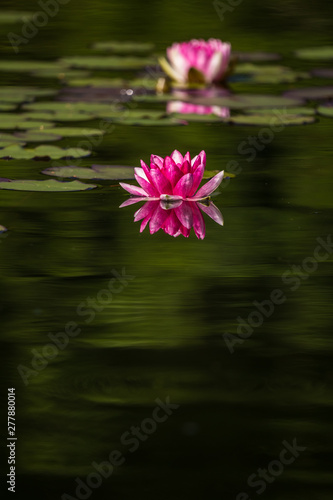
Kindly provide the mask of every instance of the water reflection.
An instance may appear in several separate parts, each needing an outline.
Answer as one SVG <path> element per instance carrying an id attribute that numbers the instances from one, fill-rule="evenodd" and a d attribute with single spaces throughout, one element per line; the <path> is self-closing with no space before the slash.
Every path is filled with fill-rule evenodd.
<path id="1" fill-rule="evenodd" d="M 134 215 L 134 222 L 142 220 L 140 228 L 141 233 L 149 223 L 150 235 L 161 229 L 167 234 L 174 237 L 181 235 L 185 237 L 189 237 L 192 227 L 198 239 L 204 239 L 205 235 L 205 223 L 201 211 L 204 212 L 218 224 L 223 225 L 223 218 L 221 212 L 211 200 L 208 198 L 201 202 L 197 202 L 181 200 L 173 200 L 169 201 L 165 200 L 155 200 L 147 201 Z M 137 198 L 130 198 L 119 207 L 123 207 L 143 200 Z"/>
<path id="2" fill-rule="evenodd" d="M 169 101 L 167 104 L 167 113 L 174 113 L 191 114 L 206 115 L 213 114 L 222 118 L 226 118 L 230 117 L 230 112 L 229 108 L 225 107 L 217 106 L 209 106 L 194 104 L 182 101 Z"/>

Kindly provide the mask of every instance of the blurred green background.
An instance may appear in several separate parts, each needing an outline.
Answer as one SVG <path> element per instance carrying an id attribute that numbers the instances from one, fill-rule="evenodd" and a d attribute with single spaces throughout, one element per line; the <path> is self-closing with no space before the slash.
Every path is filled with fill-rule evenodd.
<path id="1" fill-rule="evenodd" d="M 239 152 L 239 144 L 260 132 L 258 128 L 195 124 L 179 128 L 148 128 L 117 126 L 80 166 L 89 166 L 93 163 L 138 165 L 141 158 L 148 162 L 151 152 L 163 156 L 175 149 L 194 155 L 205 148 L 208 170 L 223 170 L 232 159 L 240 163 L 242 172 L 219 190 L 221 194 L 214 199 L 226 220 L 223 228 L 206 219 L 207 238 L 199 242 L 195 237 L 174 239 L 163 233 L 139 233 L 139 224 L 133 224 L 134 207 L 117 209 L 127 196 L 116 184 L 83 193 L 27 193 L 0 191 L 1 222 L 10 231 L 0 239 L 1 293 L 2 401 L 6 401 L 6 387 L 17 387 L 17 496 L 24 498 L 31 492 L 35 498 L 59 499 L 64 492 L 75 497 L 76 477 L 83 479 L 93 470 L 91 463 L 106 460 L 111 450 L 120 449 L 127 461 L 91 493 L 91 498 L 200 499 L 234 499 L 244 490 L 252 499 L 259 495 L 246 483 L 249 476 L 278 458 L 284 440 L 307 447 L 266 489 L 265 498 L 275 500 L 310 499 L 329 500 L 332 486 L 332 400 L 331 343 L 332 256 L 304 279 L 294 292 L 282 279 L 283 273 L 313 254 L 318 236 L 327 239 L 332 227 L 332 121 L 324 117 L 313 125 L 285 128 L 251 161 Z M 301 47 L 327 45 L 332 42 L 332 6 L 322 0 L 316 3 L 302 0 L 242 1 L 221 21 L 212 1 L 70 1 L 16 55 L 7 39 L 8 30 L 19 34 L 22 24 L 0 25 L 1 59 L 46 60 L 87 53 L 92 42 L 109 40 L 153 42 L 161 54 L 173 41 L 214 37 L 231 42 L 235 51 L 274 51 L 283 54 L 282 63 L 306 70 L 313 66 L 330 67 L 330 63 L 317 64 L 294 60 L 292 51 Z M 287 300 L 231 354 L 222 338 L 225 332 L 236 334 L 238 315 L 245 319 L 254 309 L 253 301 L 265 301 L 276 287 L 282 289 Z M 75 321 L 82 331 L 25 386 L 17 370 L 18 364 L 31 368 L 32 348 L 40 352 L 49 341 L 48 334 L 62 332 L 68 321 Z M 181 406 L 133 453 L 120 442 L 122 434 L 152 415 L 156 398 L 167 398 Z M 115 268 L 120 273 L 123 267 L 134 279 L 88 323 L 77 314 L 77 307 L 106 287 Z M 43 179 L 41 172 L 50 162 L 0 160 L 1 177 Z M 30 84 L 60 88 L 60 84 L 26 75 L 0 73 L 2 85 Z M 1 9 L 39 11 L 38 1 L 3 1 Z M 311 81 L 280 86 L 261 85 L 257 92 L 275 92 L 318 83 Z M 76 145 L 75 139 L 64 139 L 61 146 Z"/>

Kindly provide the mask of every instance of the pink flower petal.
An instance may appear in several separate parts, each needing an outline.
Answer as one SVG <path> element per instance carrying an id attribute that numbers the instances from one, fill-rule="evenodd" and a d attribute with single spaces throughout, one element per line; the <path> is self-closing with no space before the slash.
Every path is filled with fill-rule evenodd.
<path id="1" fill-rule="evenodd" d="M 201 210 L 204 212 L 217 223 L 223 226 L 224 220 L 223 222 L 223 217 L 220 211 L 213 202 L 210 202 L 209 206 L 205 205 L 201 203 L 198 204 Z"/>
<path id="2" fill-rule="evenodd" d="M 149 201 L 144 204 L 140 209 L 135 212 L 134 217 L 134 221 L 136 222 L 148 216 L 151 217 L 154 213 L 159 204 L 159 201 Z"/>
<path id="3" fill-rule="evenodd" d="M 148 199 L 145 197 L 133 197 L 129 198 L 120 205 L 119 208 L 121 208 L 137 203 L 142 201 L 146 201 Z"/>
<path id="4" fill-rule="evenodd" d="M 163 158 L 157 155 L 151 155 L 151 167 L 154 166 L 154 167 L 163 168 Z"/>
<path id="5" fill-rule="evenodd" d="M 149 225 L 150 233 L 153 234 L 159 230 L 162 226 L 165 221 L 169 216 L 169 211 L 165 210 L 163 210 L 158 204 L 158 206 L 151 217 Z"/>
<path id="6" fill-rule="evenodd" d="M 199 240 L 200 239 L 204 239 L 205 235 L 205 225 L 203 217 L 196 203 L 191 203 L 191 207 L 193 214 L 193 228 L 195 233 Z"/>
<path id="7" fill-rule="evenodd" d="M 183 161 L 183 157 L 181 153 L 177 150 L 174 150 L 172 154 L 170 155 L 173 160 L 176 164 L 182 165 Z"/>
<path id="8" fill-rule="evenodd" d="M 200 164 L 196 169 L 193 174 L 193 185 L 191 190 L 189 194 L 190 197 L 194 196 L 202 180 L 204 172 L 204 168 L 205 168 L 203 164 Z"/>
<path id="9" fill-rule="evenodd" d="M 134 174 L 137 181 L 149 196 L 156 196 L 159 194 L 155 186 L 146 180 L 146 176 L 143 169 L 137 168 L 134 169 Z"/>
<path id="10" fill-rule="evenodd" d="M 180 207 L 176 208 L 175 207 L 175 212 L 178 218 L 182 225 L 186 227 L 187 229 L 191 229 L 191 228 L 193 224 L 193 212 L 192 210 L 189 202 L 183 202 L 183 203 Z"/>
<path id="11" fill-rule="evenodd" d="M 169 216 L 165 221 L 163 224 L 162 229 L 168 234 L 172 236 L 175 236 L 178 231 L 179 233 L 181 224 L 176 215 L 174 211 L 175 210 L 171 210 Z"/>
<path id="12" fill-rule="evenodd" d="M 119 182 L 120 186 L 131 194 L 133 195 L 143 197 L 141 196 L 147 197 L 148 195 L 145 190 L 140 187 L 139 187 L 125 183 Z"/>
<path id="13" fill-rule="evenodd" d="M 181 170 L 183 173 L 184 174 L 190 173 L 191 171 L 191 165 L 189 161 L 185 160 L 182 165 Z"/>
<path id="14" fill-rule="evenodd" d="M 224 171 L 221 171 L 200 188 L 193 198 L 193 199 L 197 199 L 206 197 L 208 196 L 219 186 L 222 181 L 224 173 Z"/>
<path id="15" fill-rule="evenodd" d="M 187 173 L 180 179 L 174 188 L 173 193 L 173 194 L 181 196 L 184 199 L 186 199 L 191 191 L 193 184 L 193 174 L 189 173 Z"/>
<path id="16" fill-rule="evenodd" d="M 165 177 L 161 171 L 157 168 L 150 171 L 153 183 L 157 190 L 158 190 L 159 194 L 173 194 L 172 191 L 172 187 L 170 181 Z M 179 193 L 174 193 L 177 194 Z"/>

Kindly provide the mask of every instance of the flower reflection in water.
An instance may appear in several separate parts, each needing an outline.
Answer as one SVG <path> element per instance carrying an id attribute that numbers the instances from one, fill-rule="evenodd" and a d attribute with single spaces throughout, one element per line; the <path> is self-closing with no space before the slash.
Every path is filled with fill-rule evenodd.
<path id="1" fill-rule="evenodd" d="M 182 101 L 168 101 L 166 110 L 168 114 L 169 113 L 196 114 L 201 115 L 208 115 L 213 114 L 222 118 L 230 118 L 230 112 L 229 108 L 225 107 L 217 106 L 212 106 L 200 105 Z"/>
<path id="2" fill-rule="evenodd" d="M 166 233 L 175 237 L 182 235 L 188 238 L 192 227 L 197 238 L 202 239 L 205 237 L 205 223 L 201 211 L 205 212 L 212 219 L 219 224 L 223 226 L 223 218 L 220 211 L 209 198 L 197 202 L 182 200 L 156 200 L 147 201 L 134 215 L 134 221 L 141 221 L 140 233 L 142 232 L 149 223 L 149 228 L 151 235 L 161 229 Z M 130 198 L 123 203 L 120 208 L 136 203 L 145 199 L 137 197 L 135 198 Z"/>

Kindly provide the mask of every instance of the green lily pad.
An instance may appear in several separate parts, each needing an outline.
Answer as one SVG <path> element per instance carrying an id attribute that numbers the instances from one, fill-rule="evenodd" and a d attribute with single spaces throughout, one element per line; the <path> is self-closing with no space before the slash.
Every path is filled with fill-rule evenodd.
<path id="1" fill-rule="evenodd" d="M 224 120 L 226 119 L 213 114 L 198 114 L 192 113 L 194 114 L 187 113 L 189 114 L 183 113 L 172 113 L 172 117 L 185 120 L 189 122 L 198 122 L 207 123 L 220 122 Z"/>
<path id="2" fill-rule="evenodd" d="M 35 61 L 15 60 L 0 60 L 0 71 L 13 72 L 31 72 L 42 69 L 47 70 L 53 70 L 57 68 L 61 71 L 62 65 L 58 62 Z"/>
<path id="3" fill-rule="evenodd" d="M 324 105 L 317 107 L 317 111 L 320 115 L 328 117 L 333 118 L 333 106 L 329 105 L 326 106 Z"/>
<path id="4" fill-rule="evenodd" d="M 146 89 L 153 90 L 155 89 L 157 81 L 151 78 L 139 78 L 131 80 L 126 80 L 119 78 L 115 78 L 90 77 L 86 78 L 77 78 L 69 79 L 67 83 L 71 86 L 76 87 L 83 87 L 106 88 L 133 89 L 142 87 Z"/>
<path id="5" fill-rule="evenodd" d="M 235 59 L 239 61 L 250 62 L 263 62 L 274 61 L 280 59 L 281 57 L 280 55 L 276 53 L 262 52 L 247 52 L 233 51 L 232 53 L 232 57 L 237 58 Z"/>
<path id="6" fill-rule="evenodd" d="M 288 115 L 300 115 L 313 116 L 316 114 L 316 110 L 313 108 L 308 107 L 304 106 L 299 106 L 295 107 L 288 107 Z M 248 109 L 244 109 L 244 113 L 257 115 L 262 114 L 267 115 L 271 114 L 273 115 L 276 110 L 277 109 L 271 108 L 272 109 L 264 108 L 246 108 Z"/>
<path id="7" fill-rule="evenodd" d="M 235 67 L 234 74 L 245 74 L 250 76 L 246 81 L 246 83 L 270 83 L 274 84 L 285 83 L 289 83 L 294 82 L 300 79 L 309 78 L 309 74 L 304 72 L 299 72 L 295 71 L 290 68 L 284 66 L 274 65 L 257 65 L 251 63 L 247 63 L 243 64 L 240 64 Z"/>
<path id="8" fill-rule="evenodd" d="M 0 182 L 0 189 L 12 190 L 21 191 L 33 191 L 46 192 L 81 191 L 88 190 L 96 188 L 97 186 L 93 184 L 85 184 L 79 181 L 68 181 L 64 182 L 57 180 L 53 179 L 43 180 L 18 180 L 2 179 Z"/>
<path id="9" fill-rule="evenodd" d="M 134 179 L 134 167 L 124 166 L 95 165 L 94 165 L 91 168 L 71 166 L 67 167 L 51 167 L 42 171 L 43 174 L 59 177 L 104 180 Z"/>
<path id="10" fill-rule="evenodd" d="M 119 107 L 112 105 L 103 103 L 85 102 L 71 102 L 49 101 L 45 101 L 43 102 L 37 102 L 29 104 L 24 105 L 24 109 L 30 111 L 41 111 L 61 113 L 82 113 L 95 114 L 96 117 L 98 113 L 106 112 L 113 110 L 119 110 Z"/>
<path id="11" fill-rule="evenodd" d="M 54 126 L 53 122 L 35 121 L 26 121 L 24 115 L 20 114 L 0 113 L 0 129 L 10 130 L 11 129 L 27 129 L 32 128 L 36 129 L 49 128 Z"/>
<path id="12" fill-rule="evenodd" d="M 164 110 L 140 109 L 129 110 L 128 108 L 125 108 L 121 110 L 112 110 L 108 112 L 100 113 L 99 116 L 103 118 L 109 118 L 113 120 L 113 121 L 117 121 L 121 122 L 125 120 L 134 120 L 157 119 L 161 119 L 168 116 Z"/>
<path id="13" fill-rule="evenodd" d="M 34 130 L 30 130 L 26 132 L 16 132 L 15 135 L 18 139 L 27 142 L 50 142 L 57 141 L 62 139 L 61 135 L 52 134 L 47 132 L 47 131 Z"/>
<path id="14" fill-rule="evenodd" d="M 42 69 L 36 70 L 31 72 L 32 75 L 36 77 L 43 78 L 57 79 L 61 81 L 67 81 L 72 78 L 85 78 L 90 75 L 90 71 L 70 69 L 60 68 L 55 68 L 53 69 Z"/>
<path id="15" fill-rule="evenodd" d="M 127 42 L 111 41 L 104 42 L 97 42 L 92 45 L 92 49 L 98 51 L 112 52 L 118 54 L 145 54 L 152 51 L 154 49 L 154 45 L 150 43 Z"/>
<path id="16" fill-rule="evenodd" d="M 54 128 L 45 130 L 46 135 L 53 134 L 64 137 L 77 137 L 81 136 L 85 137 L 94 136 L 100 136 L 105 134 L 105 131 L 100 129 L 76 128 L 78 127 L 56 127 Z M 41 135 L 45 132 L 40 131 Z"/>
<path id="17" fill-rule="evenodd" d="M 154 64 L 154 60 L 150 58 L 128 57 L 106 56 L 76 56 L 64 58 L 59 61 L 62 65 L 70 67 L 79 68 L 99 70 L 134 70 L 141 69 L 148 65 Z"/>
<path id="18" fill-rule="evenodd" d="M 287 115 L 282 113 L 278 115 L 270 114 L 260 114 L 256 115 L 252 114 L 244 115 L 239 115 L 233 116 L 226 120 L 228 123 L 238 125 L 261 126 L 277 126 L 284 125 L 282 126 L 301 125 L 310 124 L 316 121 L 315 117 L 311 116 L 291 115 Z"/>
<path id="19" fill-rule="evenodd" d="M 161 117 L 160 119 L 148 118 L 134 118 L 128 117 L 130 118 L 116 118 L 111 120 L 121 125 L 138 126 L 176 126 L 187 125 L 186 121 L 171 117 Z"/>
<path id="20" fill-rule="evenodd" d="M 14 135 L 4 133 L 0 133 L 0 148 L 3 148 L 9 146 L 13 144 L 19 143 L 22 145 L 24 145 L 25 144 L 23 139 Z"/>
<path id="21" fill-rule="evenodd" d="M 296 89 L 291 90 L 284 93 L 284 96 L 292 98 L 296 98 L 310 100 L 333 99 L 333 86 L 324 86 L 322 87 L 312 87 L 308 88 Z"/>
<path id="22" fill-rule="evenodd" d="M 333 58 L 333 46 L 320 46 L 322 47 L 317 47 L 301 49 L 295 51 L 294 53 L 297 58 L 308 60 L 332 60 Z"/>
<path id="23" fill-rule="evenodd" d="M 301 105 L 303 101 L 299 98 L 259 94 L 238 94 L 234 95 L 231 95 L 227 97 L 204 97 L 190 96 L 182 99 L 193 104 L 200 104 L 208 106 L 217 106 L 226 107 L 232 109 L 242 109 L 251 107 L 274 108 Z"/>
<path id="24" fill-rule="evenodd" d="M 16 106 L 16 104 L 6 104 L 0 103 L 0 111 L 8 111 L 15 110 Z M 0 117 L 1 119 L 1 114 Z"/>
<path id="25" fill-rule="evenodd" d="M 205 170 L 203 175 L 203 179 L 208 179 L 213 177 L 220 172 L 218 171 L 220 170 L 215 170 L 209 171 L 211 170 Z M 223 178 L 225 179 L 228 178 L 235 178 L 236 176 L 235 174 L 231 173 L 225 171 L 224 174 Z"/>
<path id="26" fill-rule="evenodd" d="M 18 145 L 12 145 L 7 147 L 6 147 L 0 151 L 0 158 L 20 159 L 24 159 L 45 158 L 49 159 L 72 158 L 77 158 L 89 156 L 92 152 L 81 148 L 72 148 L 64 149 L 51 145 L 39 146 L 33 149 L 25 149 Z"/>
<path id="27" fill-rule="evenodd" d="M 81 121 L 86 121 L 95 119 L 97 115 L 85 113 L 73 111 L 74 112 L 68 111 L 54 111 L 56 112 L 48 111 L 43 111 L 37 112 L 32 111 L 23 114 L 24 119 L 53 121 L 57 122 L 58 121 L 62 122 Z"/>
<path id="28" fill-rule="evenodd" d="M 0 24 L 8 24 L 22 22 L 32 19 L 34 12 L 24 11 L 10 11 L 4 10 L 6 11 L 0 11 Z"/>
<path id="29" fill-rule="evenodd" d="M 132 100 L 137 102 L 154 103 L 163 103 L 174 100 L 180 100 L 179 96 L 176 96 L 172 94 L 152 94 L 146 93 L 148 94 L 138 95 L 133 95 L 133 96 Z"/>
<path id="30" fill-rule="evenodd" d="M 55 95 L 56 90 L 48 89 L 40 89 L 32 87 L 7 87 L 3 86 L 5 87 L 0 87 L 0 101 L 4 103 L 21 103 L 26 101 L 30 101 L 34 100 L 34 98 L 38 97 L 42 97 Z"/>

